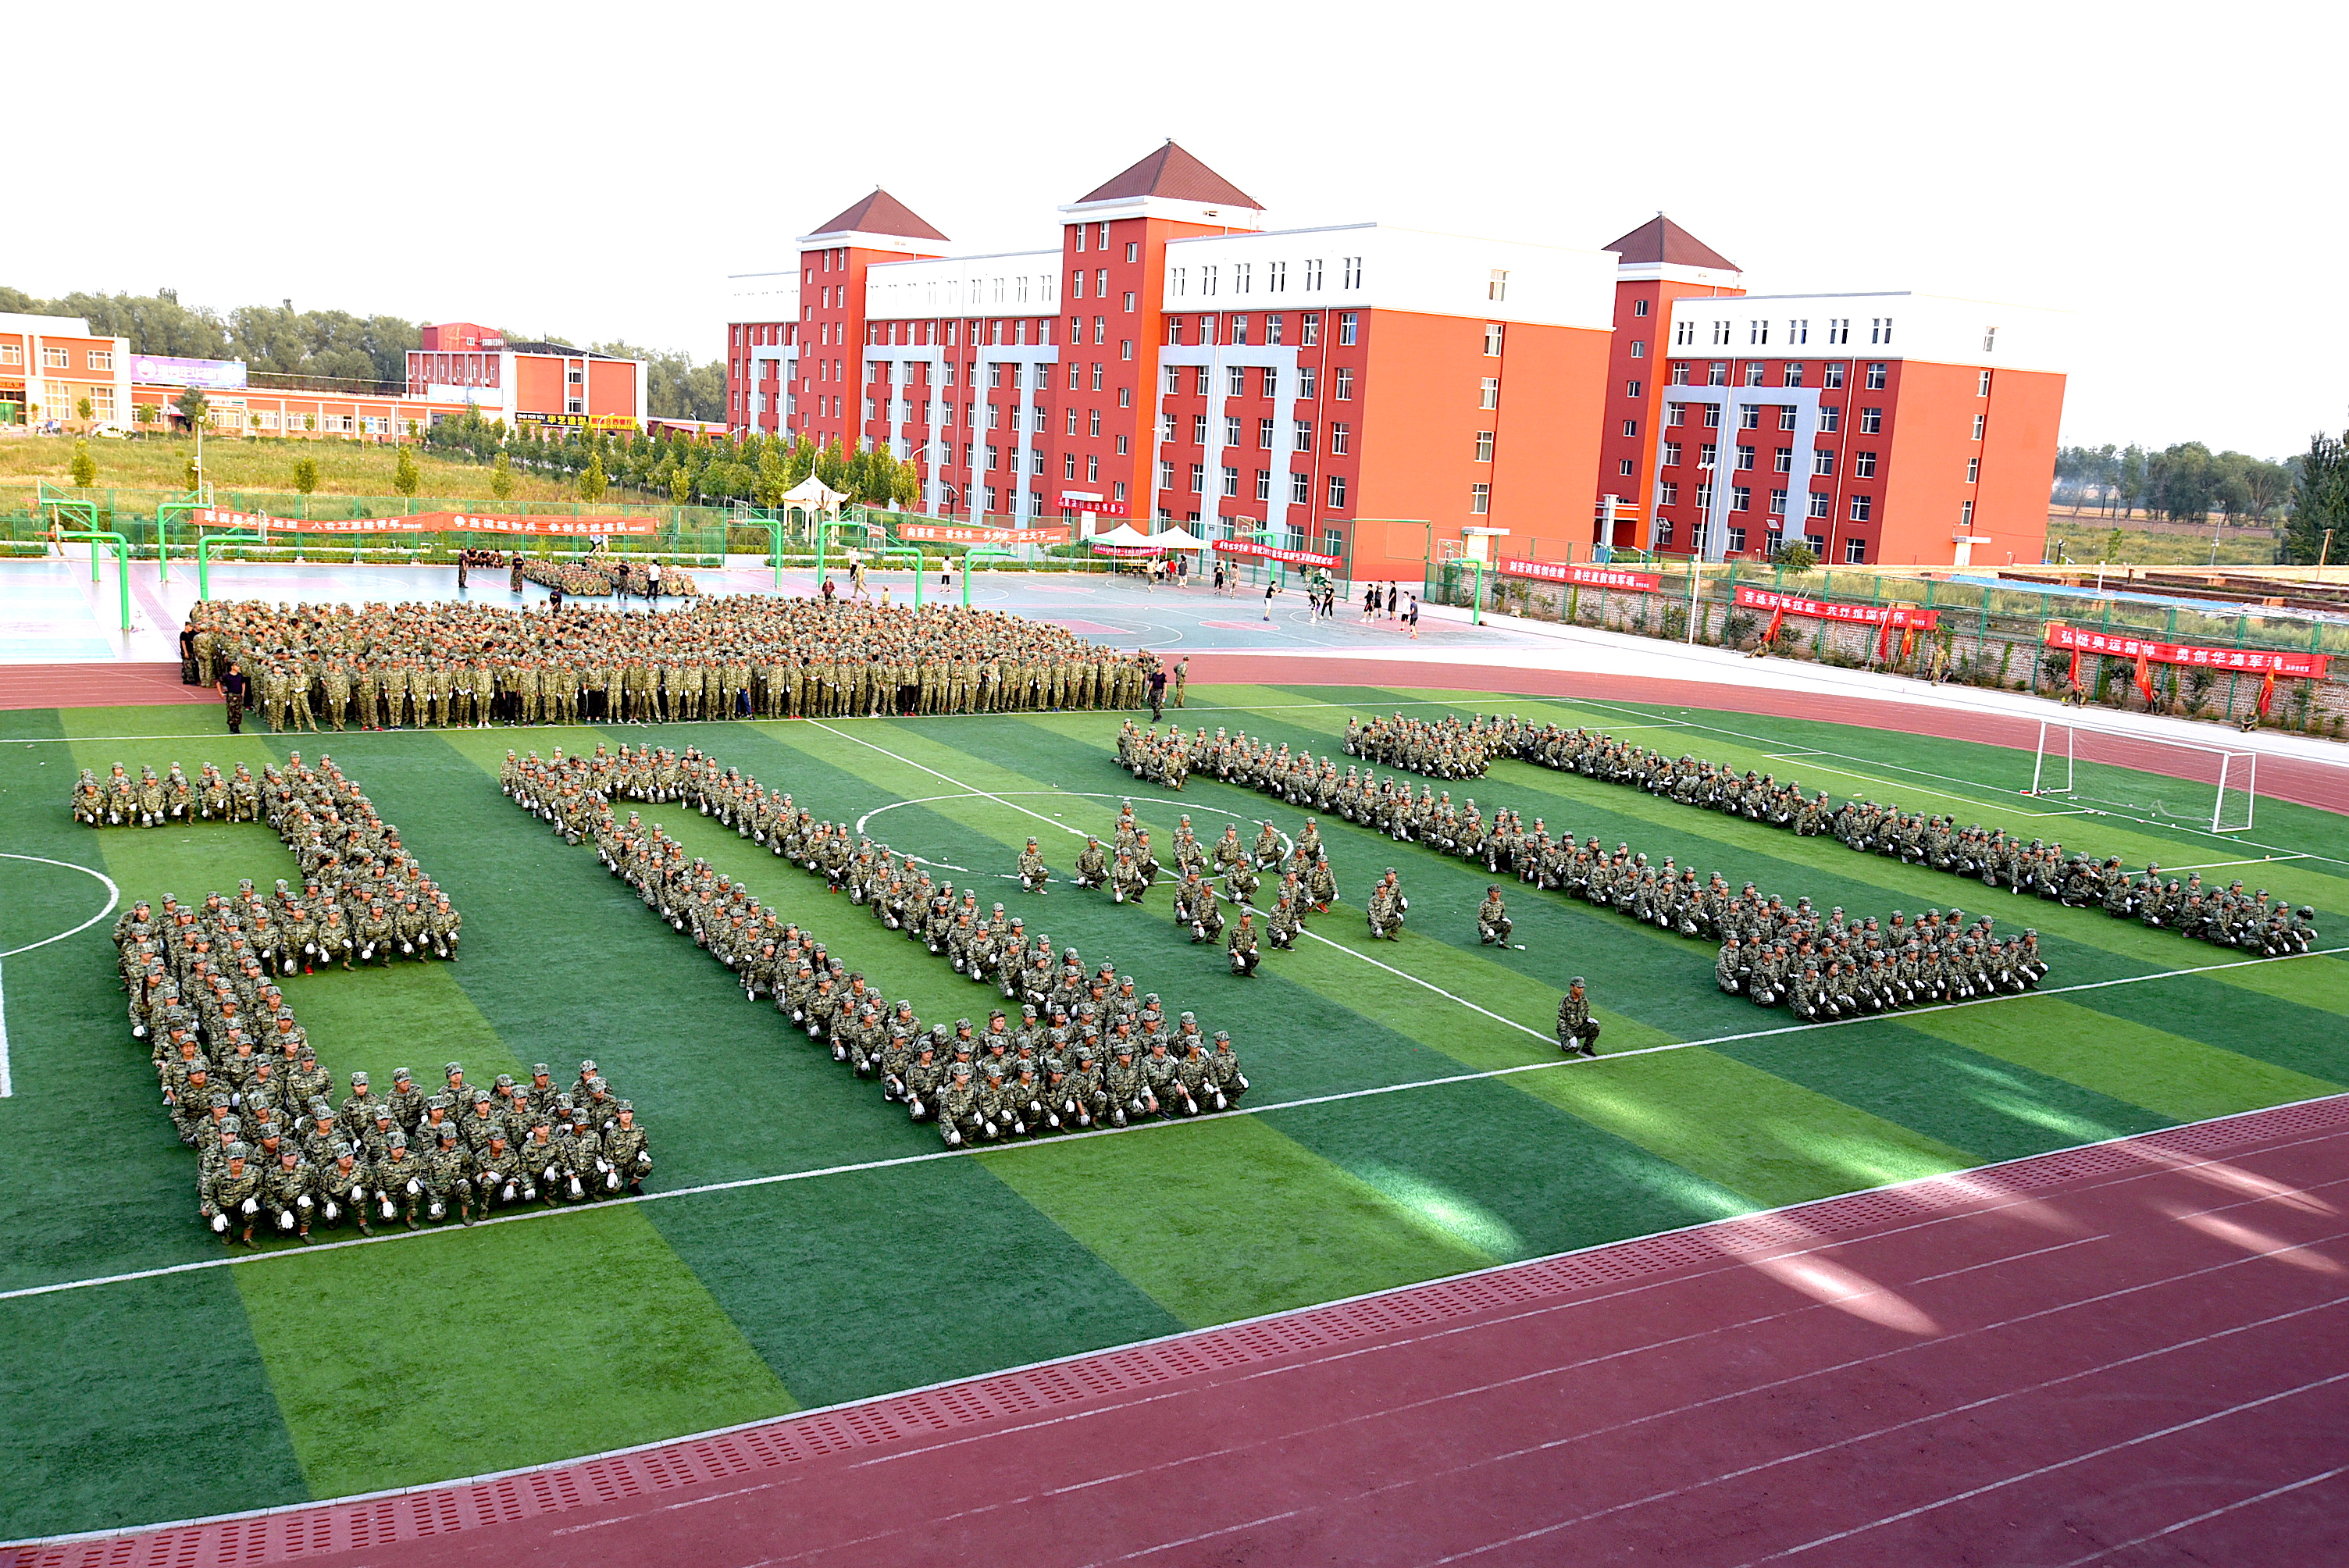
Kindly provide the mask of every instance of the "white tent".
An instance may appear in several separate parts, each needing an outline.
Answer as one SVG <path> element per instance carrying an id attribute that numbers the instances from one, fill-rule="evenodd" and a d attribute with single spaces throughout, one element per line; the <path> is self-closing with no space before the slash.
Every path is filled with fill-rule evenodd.
<path id="1" fill-rule="evenodd" d="M 833 490 L 812 474 L 781 498 L 785 506 L 801 508 L 812 512 L 835 515 L 851 498 L 845 493 Z"/>
<path id="2" fill-rule="evenodd" d="M 1206 548 L 1206 542 L 1178 525 L 1150 536 L 1147 542 L 1155 548 L 1186 552 L 1196 552 Z"/>
<path id="3" fill-rule="evenodd" d="M 1116 527 L 1107 532 L 1090 536 L 1086 542 L 1112 547 L 1137 547 L 1147 546 L 1154 542 L 1151 539 L 1136 531 L 1130 523 L 1122 521 Z"/>

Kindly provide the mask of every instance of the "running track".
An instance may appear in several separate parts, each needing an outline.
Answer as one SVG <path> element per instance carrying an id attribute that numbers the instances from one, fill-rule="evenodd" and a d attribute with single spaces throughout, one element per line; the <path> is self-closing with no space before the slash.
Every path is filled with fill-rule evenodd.
<path id="1" fill-rule="evenodd" d="M 8 1568 L 196 1568 L 291 1561 L 378 1564 L 1516 1564 L 1671 1561 L 1678 1568 L 2144 1564 L 2312 1565 L 2349 1559 L 2349 1095 L 1792 1208 L 673 1445 L 393 1497 L 21 1550 Z"/>
<path id="2" fill-rule="evenodd" d="M 1459 664 L 1271 653 L 1201 653 L 1189 655 L 1193 682 L 1398 686 L 1572 697 L 1702 708 L 1826 721 L 2021 748 L 2034 747 L 2038 719 L 1867 696 L 1784 691 L 1768 686 Z M 0 709 L 217 701 L 208 689 L 181 686 L 177 664 L 90 664 L 0 666 Z M 2259 766 L 2260 794 L 2333 811 L 2349 811 L 2349 767 L 2295 757 L 2264 754 Z M 2178 749 L 2104 733 L 2080 737 L 2080 758 L 2158 774 L 2183 776 Z M 2046 716 L 2053 720 L 2068 711 L 2051 705 Z M 2224 731 L 2213 727 L 2211 744 L 2223 744 Z M 2209 783 L 2206 764 L 2195 781 Z"/>

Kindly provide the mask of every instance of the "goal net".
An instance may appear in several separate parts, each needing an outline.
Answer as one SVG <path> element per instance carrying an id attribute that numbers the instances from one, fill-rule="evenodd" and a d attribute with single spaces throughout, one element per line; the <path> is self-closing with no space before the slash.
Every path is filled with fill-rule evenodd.
<path id="1" fill-rule="evenodd" d="M 2060 720 L 2040 722 L 2029 795 L 2063 801 L 2079 810 L 2222 833 L 2245 832 L 2254 825 L 2257 752 L 2187 740 L 2113 730 Z"/>

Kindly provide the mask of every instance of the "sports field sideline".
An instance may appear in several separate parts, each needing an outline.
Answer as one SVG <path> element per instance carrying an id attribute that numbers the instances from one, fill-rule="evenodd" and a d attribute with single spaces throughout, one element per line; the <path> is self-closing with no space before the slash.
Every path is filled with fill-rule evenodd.
<path id="1" fill-rule="evenodd" d="M 1509 889 L 1521 951 L 1478 948 L 1470 914 L 1486 880 L 1464 864 L 1324 820 L 1340 885 L 1350 898 L 1393 864 L 1413 901 L 1403 941 L 1370 944 L 1350 903 L 1247 983 L 1177 935 L 1160 892 L 1141 911 L 1062 887 L 1030 899 L 1007 876 L 1031 832 L 1057 869 L 1129 799 L 1161 842 L 1185 810 L 1203 835 L 1299 813 L 1205 779 L 1169 798 L 1114 768 L 1115 714 L 1004 715 L 951 719 L 224 738 L 208 708 L 41 709 L 0 717 L 0 959 L 11 1095 L 0 1103 L 0 1538 L 57 1533 L 347 1495 L 591 1453 L 1792 1202 L 2341 1090 L 2349 985 L 2339 953 L 2248 964 L 2236 953 L 1512 761 L 1454 794 L 1856 913 L 1958 904 L 2039 930 L 2054 970 L 2042 995 L 1813 1028 L 1717 992 L 1711 949 L 1547 893 Z M 461 1060 L 475 1079 L 593 1056 L 644 1114 L 660 1167 L 645 1201 L 233 1262 L 191 1218 L 192 1157 L 172 1140 L 114 985 L 106 919 L 55 941 L 108 902 L 290 877 L 293 862 L 265 826 L 90 832 L 68 821 L 65 791 L 81 766 L 262 762 L 324 748 L 367 790 L 468 917 L 463 963 L 294 979 L 287 993 L 335 1077 Z M 945 872 L 1236 1038 L 1256 1087 L 1240 1115 L 955 1156 L 799 1037 L 599 869 L 500 797 L 494 772 L 506 749 L 646 739 L 709 752 Z M 2337 815 L 2268 799 L 2251 833 L 2221 839 L 2180 825 L 2177 781 L 2097 769 L 2073 803 L 2021 799 L 2027 753 L 1830 724 L 1645 705 L 1509 698 L 1509 708 L 1927 810 L 2284 893 L 2339 934 L 2349 837 Z M 994 998 L 743 840 L 674 810 L 645 812 L 931 1019 L 982 1015 Z M 1185 719 L 1332 750 L 1350 713 L 1491 708 L 1473 694 L 1323 686 L 1194 686 Z M 1587 975 L 1606 1032 L 1598 1063 L 1562 1062 L 1548 1025 L 1567 975 Z"/>

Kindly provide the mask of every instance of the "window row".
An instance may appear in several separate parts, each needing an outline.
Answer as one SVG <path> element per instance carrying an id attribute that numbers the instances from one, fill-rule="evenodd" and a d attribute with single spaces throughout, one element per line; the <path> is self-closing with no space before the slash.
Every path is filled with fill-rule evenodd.
<path id="1" fill-rule="evenodd" d="M 1216 296 L 1227 282 L 1230 294 L 1252 294 L 1257 277 L 1261 275 L 1264 294 L 1283 293 L 1288 290 L 1291 264 L 1284 259 L 1263 263 L 1260 275 L 1256 263 L 1244 262 L 1170 267 L 1167 273 L 1169 295 L 1181 298 L 1192 294 L 1195 274 L 1197 296 Z M 1299 263 L 1296 274 L 1301 292 L 1319 292 L 1324 287 L 1326 258 L 1309 258 Z M 1340 287 L 1349 291 L 1362 287 L 1363 258 L 1355 256 L 1339 259 Z"/>
<path id="2" fill-rule="evenodd" d="M 1846 385 L 1847 363 L 1833 361 L 1822 363 L 1820 387 L 1838 390 Z M 1889 362 L 1867 362 L 1864 383 L 1866 389 L 1883 390 L 1889 383 Z M 1806 369 L 1803 362 L 1791 360 L 1781 366 L 1779 385 L 1785 387 L 1800 387 L 1806 385 Z M 1725 360 L 1708 363 L 1704 385 L 1717 387 L 1731 386 L 1731 363 Z M 1766 366 L 1761 361 L 1746 362 L 1741 379 L 1744 387 L 1758 387 L 1765 386 Z M 1692 385 L 1692 366 L 1690 361 L 1674 361 L 1669 379 L 1670 386 Z M 1987 395 L 1987 380 L 1983 384 L 1983 395 Z"/>
<path id="3" fill-rule="evenodd" d="M 1233 314 L 1226 325 L 1225 318 L 1206 314 L 1192 318 L 1170 315 L 1166 319 L 1166 344 L 1182 345 L 1188 341 L 1204 346 L 1217 344 L 1220 330 L 1224 342 L 1242 346 L 1251 343 L 1252 317 L 1246 314 Z M 1299 346 L 1314 346 L 1321 342 L 1322 313 L 1307 311 L 1298 316 Z M 1353 346 L 1359 341 L 1359 312 L 1342 312 L 1335 317 L 1336 342 L 1341 346 Z M 1263 344 L 1278 346 L 1286 341 L 1287 317 L 1275 312 L 1263 315 Z"/>

